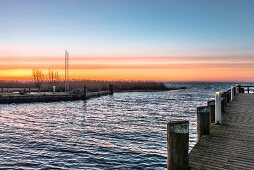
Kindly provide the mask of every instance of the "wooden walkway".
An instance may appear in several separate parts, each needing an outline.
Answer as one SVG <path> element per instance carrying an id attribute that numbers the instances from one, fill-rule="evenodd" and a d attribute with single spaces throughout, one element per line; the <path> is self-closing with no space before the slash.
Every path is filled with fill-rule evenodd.
<path id="1" fill-rule="evenodd" d="M 213 125 L 211 129 L 211 134 L 208 136 L 202 136 L 199 142 L 195 146 L 192 150 L 189 155 L 189 166 L 193 169 L 210 169 L 222 170 L 229 169 L 231 170 L 248 169 L 254 170 L 254 94 L 238 94 L 235 100 L 228 104 L 225 111 L 222 115 L 222 125 Z"/>

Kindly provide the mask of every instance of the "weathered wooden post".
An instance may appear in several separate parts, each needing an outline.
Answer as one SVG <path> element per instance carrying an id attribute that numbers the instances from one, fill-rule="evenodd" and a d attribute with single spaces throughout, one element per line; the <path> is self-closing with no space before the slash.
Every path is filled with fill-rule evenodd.
<path id="1" fill-rule="evenodd" d="M 215 95 L 215 123 L 217 124 L 221 124 L 221 93 L 220 92 L 216 92 Z"/>
<path id="2" fill-rule="evenodd" d="M 227 103 L 231 102 L 230 101 L 230 91 L 228 91 L 226 92 L 227 98 Z"/>
<path id="3" fill-rule="evenodd" d="M 210 114 L 210 110 L 209 107 L 211 106 L 201 106 L 203 107 L 198 107 L 197 110 L 197 125 L 198 137 L 198 141 L 199 141 L 202 135 L 209 135 L 210 133 L 210 125 L 211 121 L 210 116 L 211 118 Z"/>
<path id="4" fill-rule="evenodd" d="M 231 86 L 231 101 L 235 100 L 234 99 L 234 86 Z"/>
<path id="5" fill-rule="evenodd" d="M 239 87 L 239 93 L 243 93 L 245 92 L 241 89 L 243 89 L 241 85 L 239 85 L 238 89 Z"/>
<path id="6" fill-rule="evenodd" d="M 168 123 L 167 126 L 167 169 L 170 170 L 189 170 L 188 163 L 188 159 L 189 139 L 189 121 L 181 120 L 177 121 L 173 121 Z"/>
<path id="7" fill-rule="evenodd" d="M 238 92 L 238 88 L 239 90 L 238 85 L 235 85 L 235 91 L 236 95 L 237 95 L 239 91 Z"/>
<path id="8" fill-rule="evenodd" d="M 233 89 L 234 93 L 234 96 L 236 96 L 236 89 L 235 85 Z"/>
<path id="9" fill-rule="evenodd" d="M 224 110 L 225 108 L 227 105 L 228 98 L 227 100 L 228 97 L 227 92 L 223 92 L 222 95 L 223 100 L 224 98 Z"/>
<path id="10" fill-rule="evenodd" d="M 249 93 L 250 92 L 249 85 L 247 88 L 247 92 Z"/>
<path id="11" fill-rule="evenodd" d="M 208 101 L 207 104 L 209 106 L 210 114 L 211 123 L 215 123 L 215 100 L 210 100 L 212 101 Z"/>
<path id="12" fill-rule="evenodd" d="M 221 101 L 221 112 L 224 113 L 225 111 L 225 99 L 222 98 Z"/>
<path id="13" fill-rule="evenodd" d="M 29 86 L 29 94 L 31 92 L 31 88 Z"/>
<path id="14" fill-rule="evenodd" d="M 113 85 L 111 83 L 109 86 L 110 94 L 113 95 Z"/>
<path id="15" fill-rule="evenodd" d="M 241 93 L 245 93 L 244 88 L 245 87 L 241 87 Z"/>
<path id="16" fill-rule="evenodd" d="M 86 96 L 87 90 L 87 89 L 85 85 L 84 84 L 83 91 L 83 97 L 84 101 L 87 97 L 86 98 L 87 94 Z"/>

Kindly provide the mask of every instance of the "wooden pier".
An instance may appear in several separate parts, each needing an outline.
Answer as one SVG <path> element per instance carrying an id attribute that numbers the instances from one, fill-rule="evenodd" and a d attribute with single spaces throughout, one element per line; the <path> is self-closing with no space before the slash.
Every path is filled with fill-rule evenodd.
<path id="1" fill-rule="evenodd" d="M 215 109 L 211 109 L 208 101 L 208 106 L 199 107 L 197 110 L 197 117 L 198 121 L 197 125 L 198 133 L 198 141 L 197 143 L 188 155 L 188 163 L 181 169 L 206 170 L 232 170 L 245 169 L 250 170 L 254 169 L 254 93 L 250 94 L 250 86 L 240 86 L 232 88 L 223 94 L 225 102 L 220 103 L 226 107 L 224 108 L 215 105 Z M 173 162 L 168 162 L 168 169 L 179 169 L 178 164 L 175 163 L 176 166 L 170 166 Z M 172 148 L 168 147 L 168 157 L 173 156 L 170 155 Z M 178 150 L 186 149 L 186 146 L 178 146 Z M 172 133 L 172 129 L 168 129 L 168 134 Z M 186 157 L 186 155 L 177 155 L 177 157 Z M 221 114 L 221 119 L 216 115 Z M 186 134 L 178 133 L 178 135 L 184 135 Z M 227 95 L 231 93 L 231 97 Z M 217 111 L 219 107 L 221 111 Z M 246 88 L 247 90 L 241 89 Z M 216 98 L 217 93 L 215 95 Z"/>
<path id="2" fill-rule="evenodd" d="M 18 94 L 10 94 L 0 95 L 0 104 L 20 103 L 42 102 L 50 102 L 67 101 L 82 100 L 86 100 L 90 98 L 98 97 L 108 95 L 113 95 L 113 85 L 109 85 L 109 90 L 105 91 L 93 92 L 87 92 L 86 89 L 85 85 L 82 93 L 71 94 L 71 93 L 59 93 L 46 92 L 36 93 Z"/>
<path id="3" fill-rule="evenodd" d="M 254 94 L 238 94 L 235 100 L 228 104 L 225 111 L 222 115 L 222 125 L 212 125 L 210 135 L 203 135 L 199 141 L 191 151 L 189 155 L 189 166 L 193 169 L 218 169 L 216 170 L 225 169 L 254 169 Z"/>

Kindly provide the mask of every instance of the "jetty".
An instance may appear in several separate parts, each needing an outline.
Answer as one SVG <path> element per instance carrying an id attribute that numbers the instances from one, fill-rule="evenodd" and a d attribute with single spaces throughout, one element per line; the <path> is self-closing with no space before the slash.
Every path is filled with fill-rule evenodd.
<path id="1" fill-rule="evenodd" d="M 234 170 L 243 169 L 252 170 L 254 167 L 254 91 L 249 90 L 254 87 L 254 86 L 235 86 L 223 93 L 219 92 L 215 92 L 215 100 L 209 101 L 207 106 L 202 106 L 197 108 L 197 127 L 198 135 L 197 142 L 190 152 L 188 152 L 189 148 L 188 144 L 189 140 L 189 120 L 169 122 L 167 131 L 168 151 L 167 169 L 172 170 L 178 169 L 209 170 L 226 170 L 230 169 Z"/>
<path id="2" fill-rule="evenodd" d="M 22 103 L 41 102 L 50 102 L 67 101 L 82 100 L 86 100 L 91 98 L 103 96 L 108 95 L 113 95 L 113 85 L 109 85 L 109 90 L 104 91 L 92 92 L 87 92 L 86 90 L 86 86 L 84 86 L 84 88 L 82 92 L 76 93 L 55 92 L 50 92 L 30 93 L 26 93 L 8 94 L 9 93 L 1 95 L 0 96 L 0 104 Z"/>

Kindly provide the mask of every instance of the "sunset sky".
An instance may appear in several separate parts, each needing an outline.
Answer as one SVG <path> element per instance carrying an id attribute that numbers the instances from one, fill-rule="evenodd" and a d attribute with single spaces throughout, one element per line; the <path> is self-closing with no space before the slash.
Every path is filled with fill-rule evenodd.
<path id="1" fill-rule="evenodd" d="M 63 79 L 64 69 L 64 53 L 67 49 L 70 53 L 70 77 L 81 79 L 118 80 L 148 80 L 171 81 L 254 81 L 254 0 L 126 0 L 0 0 L 0 80 L 7 80 L 13 79 L 22 80 L 31 80 L 32 68 L 40 68 L 46 73 L 48 68 L 58 71 Z"/>

